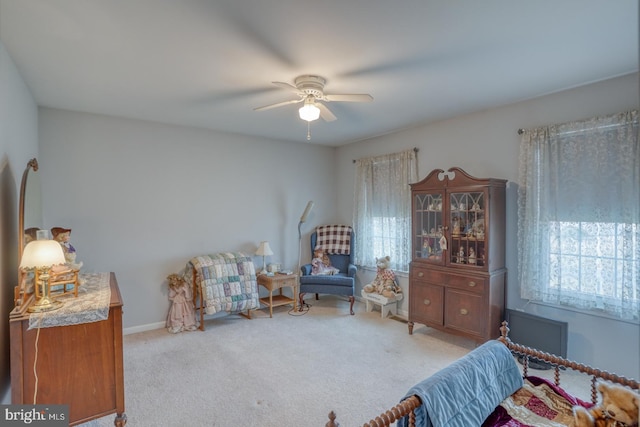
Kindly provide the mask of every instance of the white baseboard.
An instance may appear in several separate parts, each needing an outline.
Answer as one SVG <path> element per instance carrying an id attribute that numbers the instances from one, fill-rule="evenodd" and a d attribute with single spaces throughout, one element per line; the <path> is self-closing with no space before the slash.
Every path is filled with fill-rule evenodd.
<path id="1" fill-rule="evenodd" d="M 163 322 L 156 322 L 148 324 L 135 326 L 123 329 L 123 334 L 126 335 L 148 331 L 158 329 L 165 328 L 167 322 L 161 321 Z M 408 320 L 408 312 L 405 310 L 398 310 L 397 317 L 403 318 L 404 320 Z M 355 299 L 359 302 L 364 304 L 364 299 L 360 296 L 356 296 Z M 348 297 L 339 296 L 341 299 L 348 300 Z M 206 319 L 217 316 L 215 315 L 209 316 Z M 222 317 L 227 313 L 222 313 Z"/>
<path id="2" fill-rule="evenodd" d="M 162 329 L 166 327 L 166 321 L 162 321 L 143 325 L 139 325 L 123 329 L 123 335 L 127 335 L 137 333 L 158 329 Z M 205 315 L 205 320 L 217 318 L 225 317 L 230 314 L 225 312 L 220 312 L 215 314 L 209 315 Z M 196 319 L 199 323 L 199 316 L 196 316 Z"/>
<path id="3" fill-rule="evenodd" d="M 126 335 L 158 329 L 165 328 L 167 322 L 163 321 L 162 322 L 158 322 L 142 325 L 126 328 L 123 329 L 123 334 Z"/>

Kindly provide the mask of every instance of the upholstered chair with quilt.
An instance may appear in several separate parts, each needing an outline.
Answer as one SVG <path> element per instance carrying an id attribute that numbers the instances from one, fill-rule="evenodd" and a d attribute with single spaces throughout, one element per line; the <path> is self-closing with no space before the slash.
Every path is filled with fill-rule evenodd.
<path id="1" fill-rule="evenodd" d="M 318 270 L 313 268 L 312 264 L 301 265 L 300 288 L 299 293 L 300 311 L 304 305 L 304 294 L 309 293 L 315 293 L 318 300 L 318 294 L 330 294 L 347 296 L 350 303 L 350 314 L 354 315 L 353 307 L 355 299 L 355 278 L 357 267 L 353 264 L 355 235 L 351 227 L 342 225 L 328 225 L 317 227 L 310 237 L 310 242 L 312 257 L 316 250 L 321 250 L 328 256 L 331 266 L 337 269 L 328 274 L 315 274 Z"/>

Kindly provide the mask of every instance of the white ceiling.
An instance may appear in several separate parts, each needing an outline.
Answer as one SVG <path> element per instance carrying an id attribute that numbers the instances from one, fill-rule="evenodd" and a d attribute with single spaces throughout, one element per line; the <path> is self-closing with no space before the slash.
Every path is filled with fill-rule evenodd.
<path id="1" fill-rule="evenodd" d="M 273 85 L 272 81 L 292 82 L 300 74 L 317 74 L 327 78 L 326 93 L 370 93 L 375 100 L 371 103 L 328 103 L 338 120 L 311 122 L 311 143 L 336 146 L 433 121 L 510 103 L 638 71 L 638 0 L 621 0 L 285 0 L 0 0 L 0 38 L 31 90 L 37 105 L 213 129 L 274 139 L 307 143 L 307 124 L 297 117 L 298 104 L 257 112 L 252 108 L 296 98 L 295 94 Z"/>

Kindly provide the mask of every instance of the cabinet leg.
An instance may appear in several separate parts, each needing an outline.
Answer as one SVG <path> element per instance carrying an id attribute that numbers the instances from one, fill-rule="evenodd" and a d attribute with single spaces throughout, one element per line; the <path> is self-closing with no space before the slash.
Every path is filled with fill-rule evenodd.
<path id="1" fill-rule="evenodd" d="M 117 427 L 124 427 L 127 422 L 127 418 L 125 413 L 121 413 L 123 414 L 117 414 L 117 415 L 114 421 L 114 425 Z"/>
<path id="2" fill-rule="evenodd" d="M 412 335 L 413 332 L 414 322 L 410 321 L 408 323 L 408 327 L 409 335 Z"/>

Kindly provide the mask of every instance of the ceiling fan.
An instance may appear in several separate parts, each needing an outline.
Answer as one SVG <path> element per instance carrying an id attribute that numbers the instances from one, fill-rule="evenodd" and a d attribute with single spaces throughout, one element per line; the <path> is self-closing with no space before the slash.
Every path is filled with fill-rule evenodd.
<path id="1" fill-rule="evenodd" d="M 309 122 L 313 121 L 321 117 L 328 122 L 336 120 L 336 117 L 323 102 L 369 102 L 373 100 L 372 96 L 368 94 L 324 94 L 324 87 L 327 79 L 314 75 L 301 75 L 294 80 L 295 86 L 284 82 L 272 82 L 277 86 L 291 91 L 298 95 L 300 99 L 289 100 L 254 108 L 255 111 L 260 111 L 292 104 L 304 102 L 304 104 L 299 110 L 300 118 Z"/>

